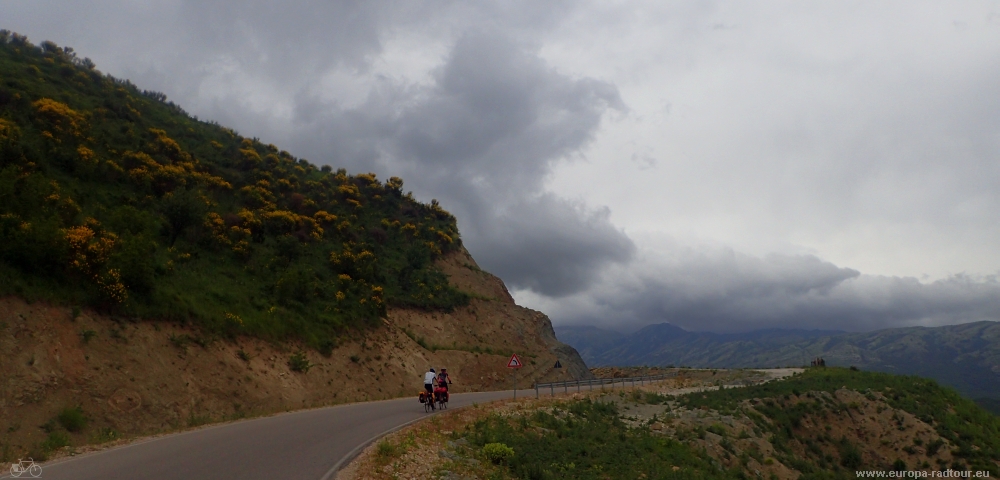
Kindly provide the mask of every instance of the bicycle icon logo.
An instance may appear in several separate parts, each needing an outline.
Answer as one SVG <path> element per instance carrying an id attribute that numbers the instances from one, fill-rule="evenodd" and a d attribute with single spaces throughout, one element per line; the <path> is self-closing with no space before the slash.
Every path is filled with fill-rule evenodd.
<path id="1" fill-rule="evenodd" d="M 34 462 L 30 456 L 28 461 L 18 460 L 18 463 L 13 463 L 10 470 L 12 477 L 19 477 L 26 472 L 32 477 L 40 477 L 42 471 L 42 467 Z"/>

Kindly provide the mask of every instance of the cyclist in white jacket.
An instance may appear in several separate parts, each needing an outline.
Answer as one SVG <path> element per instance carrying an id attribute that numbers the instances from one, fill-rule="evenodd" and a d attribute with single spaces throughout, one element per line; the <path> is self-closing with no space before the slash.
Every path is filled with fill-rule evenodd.
<path id="1" fill-rule="evenodd" d="M 434 368 L 430 368 L 430 370 L 425 373 L 424 383 L 424 387 L 430 399 L 434 399 L 433 398 L 433 387 L 437 375 Z M 434 405 L 433 400 L 431 400 L 431 406 L 432 410 L 436 408 Z"/>

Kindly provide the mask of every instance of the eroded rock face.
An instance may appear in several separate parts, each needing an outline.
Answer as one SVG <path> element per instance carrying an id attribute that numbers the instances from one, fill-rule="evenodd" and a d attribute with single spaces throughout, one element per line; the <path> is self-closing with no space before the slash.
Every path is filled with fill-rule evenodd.
<path id="1" fill-rule="evenodd" d="M 90 420 L 83 432 L 69 434 L 74 445 L 93 442 L 97 432 L 110 428 L 120 435 L 140 435 L 250 415 L 339 403 L 415 395 L 422 387 L 423 373 L 429 368 L 449 368 L 455 392 L 513 388 L 514 374 L 505 367 L 511 353 L 518 353 L 525 365 L 517 374 L 518 388 L 529 388 L 533 382 L 592 377 L 576 350 L 556 340 L 550 320 L 540 312 L 517 306 L 500 279 L 480 269 L 464 249 L 438 261 L 455 286 L 475 296 L 468 306 L 449 312 L 431 312 L 413 309 L 390 309 L 382 327 L 339 345 L 328 358 L 308 349 L 303 351 L 311 366 L 306 373 L 293 371 L 288 364 L 292 354 L 300 350 L 297 345 L 276 346 L 256 339 L 212 340 L 187 327 L 167 323 L 115 319 L 85 310 L 75 318 L 71 309 L 7 298 L 0 300 L 0 443 L 13 455 L 33 449 L 47 434 L 39 426 L 53 419 L 63 408 L 80 406 Z M 563 368 L 554 368 L 557 359 Z"/>

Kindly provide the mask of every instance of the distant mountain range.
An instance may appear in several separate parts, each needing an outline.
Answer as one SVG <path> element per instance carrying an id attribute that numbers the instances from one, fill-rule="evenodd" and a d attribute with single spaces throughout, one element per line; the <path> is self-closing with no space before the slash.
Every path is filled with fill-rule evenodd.
<path id="1" fill-rule="evenodd" d="M 589 366 L 634 366 L 638 365 L 734 368 L 743 368 L 808 365 L 815 357 L 824 357 L 828 366 L 855 366 L 864 369 L 932 378 L 972 398 L 991 397 L 1000 399 L 1000 323 L 987 321 L 940 327 L 916 327 L 889 329 L 863 333 L 849 333 L 833 331 L 781 330 L 764 330 L 735 334 L 691 332 L 667 323 L 651 325 L 627 335 L 590 326 L 567 326 L 555 327 L 558 339 L 577 349 Z"/>

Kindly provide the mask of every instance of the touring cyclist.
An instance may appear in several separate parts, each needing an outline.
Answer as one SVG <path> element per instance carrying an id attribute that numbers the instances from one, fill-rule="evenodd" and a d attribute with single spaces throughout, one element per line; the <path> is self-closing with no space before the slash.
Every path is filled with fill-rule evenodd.
<path id="1" fill-rule="evenodd" d="M 431 402 L 431 407 L 433 411 L 435 408 L 433 401 L 433 392 L 435 381 L 437 375 L 434 368 L 430 368 L 428 372 L 425 373 L 424 382 L 424 387 L 426 391 Z"/>

